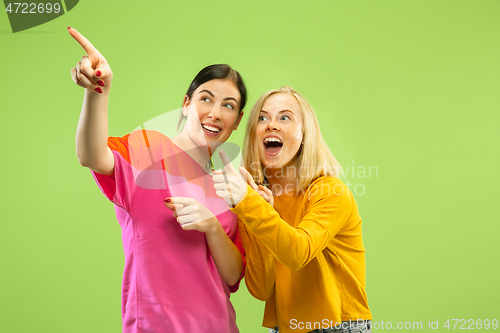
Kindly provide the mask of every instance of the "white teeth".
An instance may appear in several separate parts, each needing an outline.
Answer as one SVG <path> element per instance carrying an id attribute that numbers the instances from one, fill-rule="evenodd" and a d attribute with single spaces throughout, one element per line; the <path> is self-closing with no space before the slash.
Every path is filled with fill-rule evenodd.
<path id="1" fill-rule="evenodd" d="M 202 127 L 203 127 L 208 130 L 215 132 L 220 132 L 221 130 L 222 129 L 210 126 L 203 124 L 202 123 Z"/>
<path id="2" fill-rule="evenodd" d="M 264 140 L 264 144 L 266 144 L 270 142 L 275 142 L 282 143 L 282 140 L 276 137 L 269 137 Z"/>

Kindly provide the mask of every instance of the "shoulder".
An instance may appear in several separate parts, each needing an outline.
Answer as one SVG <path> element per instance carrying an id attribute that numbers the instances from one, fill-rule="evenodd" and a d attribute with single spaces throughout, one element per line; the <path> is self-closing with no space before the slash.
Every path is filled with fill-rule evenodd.
<path id="1" fill-rule="evenodd" d="M 139 129 L 132 132 L 121 137 L 108 137 L 108 146 L 112 151 L 116 151 L 118 153 L 130 164 L 133 159 L 137 163 L 136 159 L 142 159 L 144 156 L 149 157 L 152 153 L 156 158 L 159 153 L 170 152 L 174 151 L 174 145 L 169 137 L 155 130 L 151 130 Z M 148 157 L 147 164 L 149 165 L 152 163 Z"/>
<path id="2" fill-rule="evenodd" d="M 305 204 L 306 210 L 310 209 L 329 210 L 334 209 L 340 211 L 351 211 L 356 205 L 355 200 L 348 186 L 337 177 L 327 176 L 323 176 L 312 182 L 305 194 Z"/>
<path id="3" fill-rule="evenodd" d="M 112 137 L 108 138 L 108 146 L 111 140 L 112 144 L 121 146 L 122 150 L 124 148 L 131 152 L 141 152 L 149 148 L 153 148 L 155 150 L 163 150 L 166 148 L 172 149 L 174 145 L 170 138 L 165 135 L 164 134 L 154 130 L 149 130 L 142 129 L 136 130 L 122 137 Z M 114 148 L 110 146 L 111 150 Z"/>
<path id="4" fill-rule="evenodd" d="M 121 137 L 113 136 L 108 137 L 108 144 L 115 145 L 129 145 L 132 143 L 140 143 L 144 144 L 149 145 L 149 143 L 158 142 L 167 142 L 172 143 L 169 137 L 160 132 L 153 130 L 149 130 L 141 129 L 139 130 L 135 130 L 132 132 Z"/>
<path id="5" fill-rule="evenodd" d="M 149 147 L 157 143 L 167 143 L 172 144 L 170 138 L 164 134 L 154 130 L 139 129 L 141 130 L 136 130 L 129 134 L 128 139 L 130 143 L 140 144 L 144 144 Z"/>
<path id="6" fill-rule="evenodd" d="M 349 188 L 339 178 L 331 176 L 322 176 L 313 181 L 307 189 L 305 194 L 309 200 L 312 197 L 324 197 L 348 195 L 350 194 Z"/>

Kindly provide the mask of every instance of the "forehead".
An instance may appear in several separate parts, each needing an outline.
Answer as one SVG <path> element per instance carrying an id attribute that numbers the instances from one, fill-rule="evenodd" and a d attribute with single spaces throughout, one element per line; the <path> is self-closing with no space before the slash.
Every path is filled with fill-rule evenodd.
<path id="1" fill-rule="evenodd" d="M 237 85 L 233 82 L 229 80 L 223 79 L 216 79 L 205 82 L 196 89 L 194 93 L 199 93 L 203 90 L 208 90 L 212 92 L 216 96 L 223 97 L 221 98 L 231 97 L 235 98 L 239 100 L 240 98 L 240 94 Z"/>
<path id="2" fill-rule="evenodd" d="M 277 93 L 270 96 L 263 104 L 262 109 L 268 112 L 276 112 L 281 111 L 287 109 L 291 110 L 293 113 L 297 114 L 300 110 L 300 106 L 297 100 L 293 95 L 282 93 Z"/>

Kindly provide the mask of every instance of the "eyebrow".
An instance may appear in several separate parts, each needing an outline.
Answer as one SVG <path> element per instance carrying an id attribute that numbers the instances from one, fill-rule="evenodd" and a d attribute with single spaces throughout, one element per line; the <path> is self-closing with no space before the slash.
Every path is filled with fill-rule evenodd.
<path id="1" fill-rule="evenodd" d="M 238 105 L 238 102 L 235 98 L 231 97 L 227 97 L 223 100 L 234 100 Z"/>
<path id="2" fill-rule="evenodd" d="M 288 109 L 283 109 L 285 110 L 281 110 L 277 112 L 280 113 L 288 111 L 292 113 L 293 115 L 294 113 L 292 110 Z M 269 112 L 262 109 L 261 108 L 261 112 L 268 113 L 269 113 Z"/>
<path id="3" fill-rule="evenodd" d="M 210 96 L 214 97 L 214 94 L 210 91 L 206 89 L 205 89 L 201 91 L 200 92 L 200 93 L 205 92 L 209 94 Z"/>
<path id="4" fill-rule="evenodd" d="M 208 93 L 211 97 L 215 97 L 213 93 L 210 91 L 206 89 L 203 90 L 199 92 L 201 93 L 204 92 Z M 231 97 L 227 97 L 223 99 L 226 100 L 233 100 L 238 104 L 239 104 L 237 100 L 235 98 Z"/>

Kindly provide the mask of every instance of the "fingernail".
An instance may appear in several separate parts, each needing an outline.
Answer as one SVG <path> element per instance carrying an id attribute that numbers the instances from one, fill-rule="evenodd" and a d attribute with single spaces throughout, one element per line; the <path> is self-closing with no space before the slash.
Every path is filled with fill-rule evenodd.
<path id="1" fill-rule="evenodd" d="M 97 82 L 100 86 L 104 86 L 105 85 L 103 81 L 101 80 L 97 81 Z"/>
<path id="2" fill-rule="evenodd" d="M 101 73 L 98 69 L 96 72 L 96 76 L 101 76 Z"/>
<path id="3" fill-rule="evenodd" d="M 102 93 L 102 92 L 101 88 L 97 87 L 96 89 L 95 87 L 95 91 L 99 92 L 97 93 Z"/>
<path id="4" fill-rule="evenodd" d="M 68 31 L 70 28 L 72 27 L 68 27 Z"/>
<path id="5" fill-rule="evenodd" d="M 163 201 L 167 202 L 171 202 L 171 199 L 168 198 Z"/>

